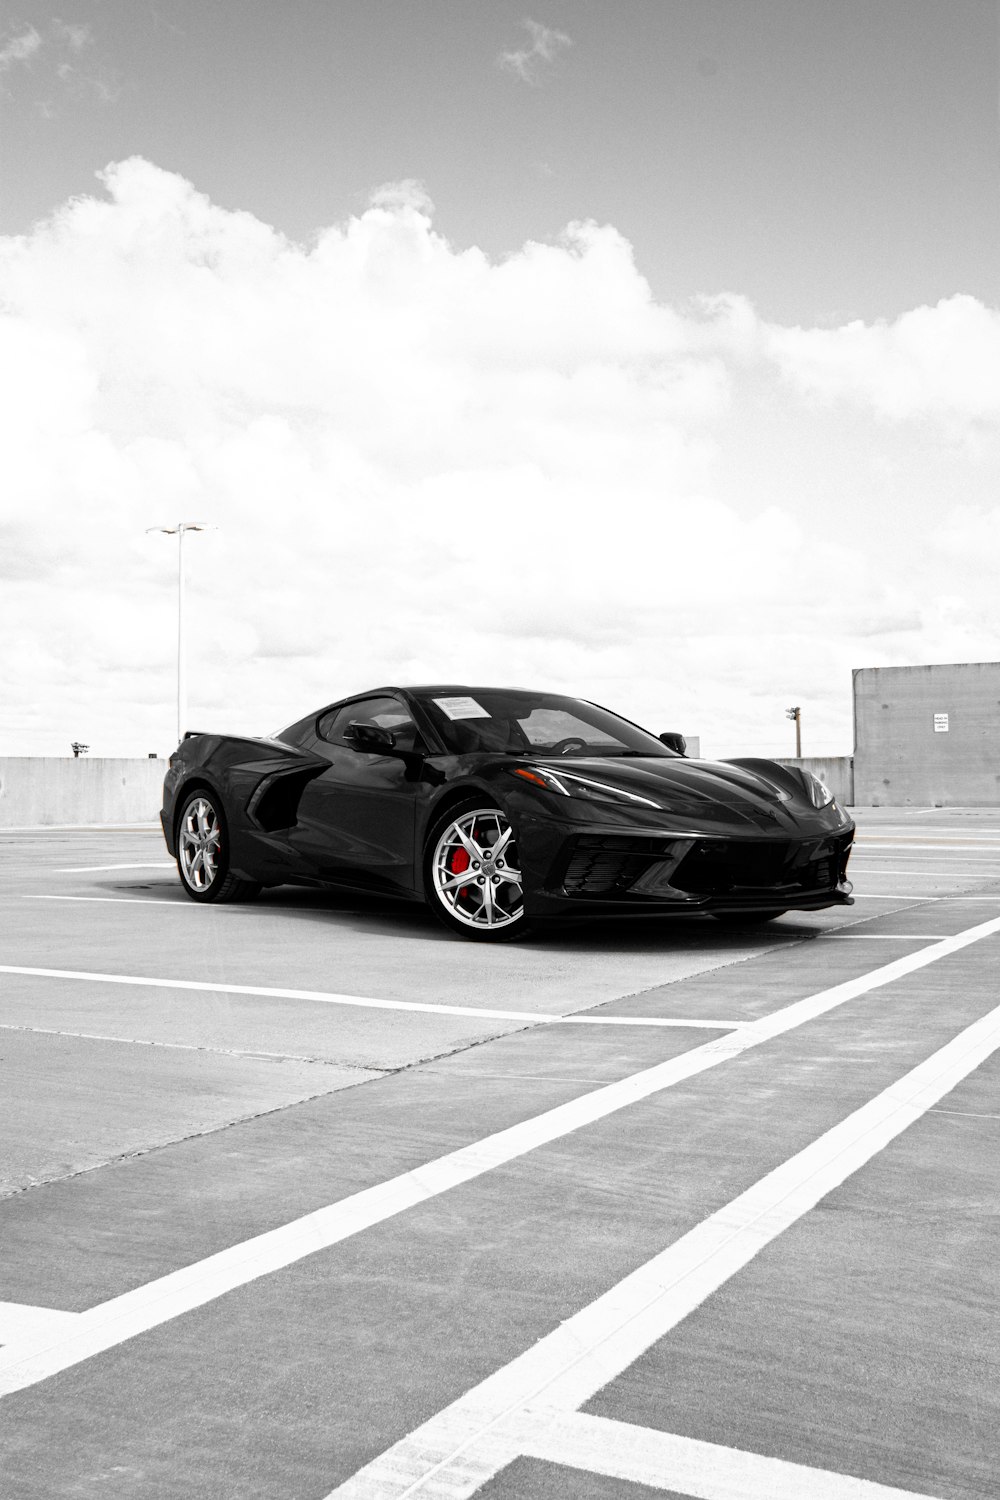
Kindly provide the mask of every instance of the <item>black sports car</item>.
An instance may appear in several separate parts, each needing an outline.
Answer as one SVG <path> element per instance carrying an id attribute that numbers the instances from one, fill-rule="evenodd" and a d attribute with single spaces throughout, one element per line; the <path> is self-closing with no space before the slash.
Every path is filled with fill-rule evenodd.
<path id="1" fill-rule="evenodd" d="M 189 732 L 169 761 L 161 820 L 186 893 L 200 903 L 244 899 L 266 886 L 287 883 L 351 888 L 425 902 L 449 929 L 471 939 L 498 940 L 522 934 L 533 920 L 579 916 L 699 913 L 746 922 L 852 902 L 846 871 L 855 826 L 821 781 L 804 771 L 757 758 L 714 762 L 686 759 L 680 734 L 658 737 L 590 702 L 549 693 L 451 685 L 377 689 L 316 711 L 267 739 Z"/>

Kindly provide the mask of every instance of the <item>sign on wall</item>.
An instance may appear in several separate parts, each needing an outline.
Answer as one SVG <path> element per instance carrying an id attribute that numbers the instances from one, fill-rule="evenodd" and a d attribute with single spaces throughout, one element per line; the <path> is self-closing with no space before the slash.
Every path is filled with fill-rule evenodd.
<path id="1" fill-rule="evenodd" d="M 949 714 L 946 712 L 935 712 L 933 715 L 933 727 L 935 733 L 942 732 L 949 732 Z"/>

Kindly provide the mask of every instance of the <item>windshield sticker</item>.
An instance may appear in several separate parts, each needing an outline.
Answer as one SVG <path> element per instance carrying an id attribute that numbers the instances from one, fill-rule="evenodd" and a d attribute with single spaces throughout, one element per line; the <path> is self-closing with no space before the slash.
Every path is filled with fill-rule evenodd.
<path id="1" fill-rule="evenodd" d="M 431 700 L 452 720 L 461 720 L 475 718 L 491 718 L 489 712 L 470 696 L 455 696 L 457 697 L 435 698 Z"/>

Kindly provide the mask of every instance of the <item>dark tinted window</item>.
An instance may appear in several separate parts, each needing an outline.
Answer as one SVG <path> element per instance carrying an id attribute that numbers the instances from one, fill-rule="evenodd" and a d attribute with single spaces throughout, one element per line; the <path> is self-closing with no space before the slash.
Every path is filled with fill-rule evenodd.
<path id="1" fill-rule="evenodd" d="M 413 719 L 405 705 L 395 698 L 379 697 L 365 700 L 358 700 L 329 711 L 320 718 L 317 728 L 319 738 L 337 744 L 345 744 L 344 733 L 352 721 L 367 721 L 392 731 L 398 749 L 421 749 L 422 745 Z"/>

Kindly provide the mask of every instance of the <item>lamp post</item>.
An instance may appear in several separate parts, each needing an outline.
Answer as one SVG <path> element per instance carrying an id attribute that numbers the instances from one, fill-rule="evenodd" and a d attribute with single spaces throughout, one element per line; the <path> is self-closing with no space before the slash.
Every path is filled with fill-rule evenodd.
<path id="1" fill-rule="evenodd" d="M 786 709 L 786 717 L 795 722 L 796 749 L 795 753 L 797 759 L 801 759 L 802 754 L 801 745 L 801 708 L 797 706 Z"/>
<path id="2" fill-rule="evenodd" d="M 174 526 L 147 527 L 147 533 L 160 533 L 178 537 L 178 624 L 177 647 L 177 725 L 178 743 L 182 739 L 187 709 L 186 698 L 186 674 L 184 612 L 185 581 L 184 576 L 184 537 L 186 532 L 214 529 L 203 523 L 179 522 Z"/>

